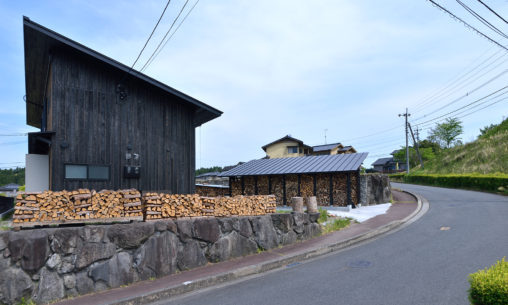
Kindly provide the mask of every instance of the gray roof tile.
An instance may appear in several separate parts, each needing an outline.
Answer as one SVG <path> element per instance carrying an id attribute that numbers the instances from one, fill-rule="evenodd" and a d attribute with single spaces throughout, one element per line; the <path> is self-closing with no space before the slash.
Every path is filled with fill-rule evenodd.
<path id="1" fill-rule="evenodd" d="M 356 153 L 354 154 L 324 155 L 318 156 L 311 156 L 287 158 L 267 159 L 253 160 L 238 166 L 228 171 L 222 173 L 218 176 L 232 177 L 230 176 L 244 176 L 267 175 L 318 173 L 353 171 L 358 170 L 362 163 L 366 158 L 369 153 Z"/>

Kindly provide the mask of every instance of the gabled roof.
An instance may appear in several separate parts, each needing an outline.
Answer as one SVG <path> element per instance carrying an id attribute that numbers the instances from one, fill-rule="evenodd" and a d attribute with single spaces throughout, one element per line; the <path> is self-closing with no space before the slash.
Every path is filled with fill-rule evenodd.
<path id="1" fill-rule="evenodd" d="M 53 50 L 70 50 L 82 56 L 93 59 L 108 65 L 113 69 L 119 70 L 130 74 L 132 78 L 140 80 L 160 89 L 169 94 L 176 97 L 184 103 L 194 108 L 194 125 L 198 126 L 204 123 L 220 116 L 222 112 L 206 104 L 156 80 L 117 61 L 95 51 L 81 44 L 36 23 L 24 16 L 23 19 L 24 41 L 26 96 L 27 124 L 39 128 L 41 127 L 42 102 L 46 86 L 46 78 L 49 61 L 49 56 Z"/>
<path id="2" fill-rule="evenodd" d="M 369 153 L 358 153 L 354 154 L 324 155 L 316 156 L 312 156 L 254 160 L 238 166 L 228 171 L 222 173 L 218 176 L 232 177 L 237 176 L 255 176 L 270 175 L 293 174 L 327 173 L 353 171 L 357 171 Z"/>
<path id="3" fill-rule="evenodd" d="M 221 173 L 219 172 L 215 171 L 217 172 L 209 172 L 201 174 L 195 177 L 198 178 L 212 176 L 217 176 Z"/>
<path id="4" fill-rule="evenodd" d="M 312 147 L 314 152 L 326 151 L 331 150 L 337 147 L 338 146 L 342 146 L 342 144 L 340 143 L 330 143 L 332 144 L 327 144 L 314 146 Z"/>
<path id="5" fill-rule="evenodd" d="M 20 187 L 20 185 L 14 183 L 10 183 L 2 186 L 0 186 L 0 191 L 15 191 L 19 189 Z"/>
<path id="6" fill-rule="evenodd" d="M 372 163 L 373 166 L 386 165 L 388 163 L 393 161 L 393 157 L 389 157 L 385 158 L 381 158 L 377 159 L 374 163 Z"/>
<path id="7" fill-rule="evenodd" d="M 352 150 L 356 152 L 356 150 L 351 146 L 345 146 L 342 148 L 338 150 L 341 151 L 347 151 L 352 149 Z"/>
<path id="8" fill-rule="evenodd" d="M 267 147 L 280 142 L 287 141 L 292 141 L 297 142 L 297 143 L 306 147 L 310 147 L 304 144 L 303 141 L 300 140 L 292 137 L 289 135 L 287 135 L 279 139 L 267 144 L 261 147 L 265 152 Z"/>

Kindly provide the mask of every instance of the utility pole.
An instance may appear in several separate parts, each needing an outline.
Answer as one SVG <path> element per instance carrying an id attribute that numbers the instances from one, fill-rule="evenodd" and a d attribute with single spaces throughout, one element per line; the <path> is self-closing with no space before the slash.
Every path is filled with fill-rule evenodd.
<path id="1" fill-rule="evenodd" d="M 411 115 L 408 113 L 408 109 L 406 107 L 406 111 L 404 114 L 400 114 L 398 115 L 399 117 L 404 116 L 405 118 L 405 127 L 406 145 L 406 160 L 407 172 L 409 175 L 409 155 L 408 136 L 408 117 Z"/>
<path id="2" fill-rule="evenodd" d="M 419 144 L 417 140 L 414 135 L 411 125 L 408 123 L 409 130 L 411 133 L 412 138 L 414 143 L 417 154 L 418 155 L 422 170 L 423 168 L 424 170 L 424 166 L 423 161 L 421 155 L 419 151 Z M 416 131 L 418 130 L 417 128 Z"/>
<path id="3" fill-rule="evenodd" d="M 323 144 L 327 144 L 327 138 L 326 134 L 328 129 L 324 129 L 324 135 L 325 143 Z"/>
<path id="4" fill-rule="evenodd" d="M 415 132 L 416 136 L 416 140 L 419 144 L 420 140 L 419 135 L 419 131 L 421 130 L 418 126 L 417 124 L 416 127 Z"/>

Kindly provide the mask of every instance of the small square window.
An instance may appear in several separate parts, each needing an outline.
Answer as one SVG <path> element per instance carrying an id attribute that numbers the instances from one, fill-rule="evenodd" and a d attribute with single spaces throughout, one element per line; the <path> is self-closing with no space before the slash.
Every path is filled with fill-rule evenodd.
<path id="1" fill-rule="evenodd" d="M 65 178 L 68 179 L 86 179 L 87 177 L 87 166 L 85 165 L 65 165 Z"/>
<path id="2" fill-rule="evenodd" d="M 288 148 L 288 153 L 290 154 L 294 153 L 298 153 L 298 147 L 296 146 L 290 146 L 286 147 Z"/>
<path id="3" fill-rule="evenodd" d="M 89 165 L 88 168 L 88 179 L 108 180 L 109 180 L 109 167 L 107 166 L 103 166 Z"/>

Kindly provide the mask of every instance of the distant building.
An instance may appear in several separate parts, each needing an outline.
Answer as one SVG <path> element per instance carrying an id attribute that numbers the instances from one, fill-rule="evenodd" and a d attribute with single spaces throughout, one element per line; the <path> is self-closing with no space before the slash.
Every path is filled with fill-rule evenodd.
<path id="1" fill-rule="evenodd" d="M 403 160 L 399 160 L 392 156 L 394 155 L 400 151 L 401 150 L 395 150 L 391 153 L 392 157 L 381 158 L 377 159 L 373 164 L 372 162 L 373 170 L 377 172 L 388 173 L 392 173 L 397 172 L 404 171 L 408 168 L 406 164 Z"/>
<path id="2" fill-rule="evenodd" d="M 207 172 L 209 173 L 204 173 L 197 176 L 196 177 L 196 185 L 212 185 L 227 186 L 230 180 L 226 177 L 219 177 L 220 172 Z"/>
<path id="3" fill-rule="evenodd" d="M 0 186 L 0 193 L 2 193 L 6 195 L 8 197 L 15 197 L 20 187 L 20 185 L 12 183 L 6 185 Z"/>
<path id="4" fill-rule="evenodd" d="M 351 146 L 344 146 L 340 143 L 324 144 L 323 145 L 311 146 L 304 144 L 304 142 L 288 135 L 284 137 L 263 146 L 262 148 L 266 153 L 266 158 L 271 159 L 276 158 L 299 157 L 313 155 L 334 155 L 341 154 L 356 153 L 356 150 Z"/>
<path id="5" fill-rule="evenodd" d="M 299 157 L 308 155 L 312 152 L 312 147 L 306 145 L 300 140 L 288 135 L 277 140 L 263 146 L 262 148 L 266 153 L 267 157 L 270 159 L 276 158 Z"/>
<path id="6" fill-rule="evenodd" d="M 313 146 L 312 149 L 312 155 L 332 155 L 350 153 L 356 153 L 356 150 L 351 146 L 344 146 L 340 143 L 331 143 L 333 144 L 328 144 Z"/>

